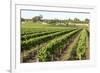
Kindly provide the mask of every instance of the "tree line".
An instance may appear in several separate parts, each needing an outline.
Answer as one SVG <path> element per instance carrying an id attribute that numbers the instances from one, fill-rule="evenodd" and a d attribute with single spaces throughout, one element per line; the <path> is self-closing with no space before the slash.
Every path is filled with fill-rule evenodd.
<path id="1" fill-rule="evenodd" d="M 50 24 L 55 24 L 59 23 L 66 24 L 66 25 L 70 23 L 84 23 L 89 24 L 90 20 L 87 18 L 83 20 L 81 20 L 77 18 L 72 19 L 68 18 L 70 19 L 66 19 L 60 20 L 62 19 L 55 19 L 57 18 L 53 19 L 43 19 L 43 16 L 41 15 L 37 16 L 35 16 L 31 19 L 27 19 L 21 18 L 21 21 L 27 21 L 38 22 L 42 22 Z"/>

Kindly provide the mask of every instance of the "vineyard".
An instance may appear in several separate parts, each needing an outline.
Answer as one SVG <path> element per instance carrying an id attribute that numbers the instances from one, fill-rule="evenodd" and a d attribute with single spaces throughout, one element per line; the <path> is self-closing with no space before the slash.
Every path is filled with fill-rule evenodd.
<path id="1" fill-rule="evenodd" d="M 20 38 L 21 42 L 21 62 L 24 63 L 31 62 L 29 63 L 36 62 L 41 62 L 56 61 L 60 61 L 77 60 L 85 60 L 90 58 L 88 57 L 87 56 L 89 56 L 89 54 L 87 55 L 87 51 L 89 48 L 89 32 L 88 27 L 69 26 L 67 27 L 63 26 L 59 26 L 49 25 L 48 24 L 44 25 L 40 23 L 34 23 L 34 24 L 31 22 L 27 22 L 21 25 L 21 40 Z"/>

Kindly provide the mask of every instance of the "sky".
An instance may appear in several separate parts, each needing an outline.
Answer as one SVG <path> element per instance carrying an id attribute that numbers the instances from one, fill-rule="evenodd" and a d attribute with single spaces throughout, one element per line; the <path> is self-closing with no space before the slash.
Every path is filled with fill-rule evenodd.
<path id="1" fill-rule="evenodd" d="M 63 19 L 61 20 L 65 19 L 69 19 L 70 17 L 70 19 L 79 18 L 80 20 L 84 20 L 86 18 L 90 19 L 90 14 L 82 13 L 76 13 L 62 12 L 55 12 L 49 11 L 51 12 L 43 11 L 38 11 L 26 10 L 22 10 L 21 13 L 21 17 L 27 19 L 31 19 L 32 17 L 42 15 L 43 17 L 43 19 Z"/>

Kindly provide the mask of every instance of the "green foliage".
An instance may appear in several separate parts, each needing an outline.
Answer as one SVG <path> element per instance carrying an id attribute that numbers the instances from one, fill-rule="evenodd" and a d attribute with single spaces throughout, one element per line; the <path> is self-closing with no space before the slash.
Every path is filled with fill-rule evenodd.
<path id="1" fill-rule="evenodd" d="M 21 42 L 21 50 L 26 50 L 30 49 L 30 48 L 45 42 L 47 42 L 47 41 L 52 39 L 58 36 L 65 34 L 74 30 L 76 29 L 69 29 L 71 30 L 67 30 L 63 31 L 50 34 L 39 37 L 35 38 L 32 38 L 28 40 L 24 41 Z"/>
<path id="2" fill-rule="evenodd" d="M 35 33 L 27 35 L 21 36 L 21 40 L 23 41 L 27 40 L 31 38 L 39 37 L 45 35 L 51 34 L 56 32 L 58 31 L 49 31 L 51 32 L 47 32 Z"/>
<path id="3" fill-rule="evenodd" d="M 77 58 L 81 60 L 84 55 L 85 55 L 87 46 L 86 45 L 87 32 L 86 29 L 82 29 L 84 30 L 82 31 L 78 42 L 77 49 Z"/>
<path id="4" fill-rule="evenodd" d="M 35 57 L 38 57 L 40 62 L 49 61 L 56 61 L 60 60 L 60 58 L 63 53 L 65 49 L 64 49 L 66 45 L 69 41 L 69 46 L 70 44 L 69 39 L 73 40 L 75 40 L 70 38 L 77 34 L 79 28 L 84 28 L 86 27 L 69 26 L 69 22 L 74 23 L 74 21 L 77 23 L 81 21 L 77 19 L 73 20 L 72 19 L 66 20 L 59 20 L 57 19 L 53 20 L 49 21 L 51 20 L 46 20 L 44 21 L 43 19 L 39 19 L 39 23 L 38 21 L 37 23 L 38 19 L 36 22 L 28 21 L 27 21 L 21 25 L 21 52 L 26 51 L 25 53 L 28 51 L 28 53 L 32 51 L 32 53 L 37 52 L 35 51 L 39 52 L 35 54 Z M 83 57 L 85 57 L 86 50 L 87 46 L 86 47 L 87 32 L 85 28 L 81 33 L 80 37 L 75 47 L 74 46 L 74 51 L 71 52 L 72 56 L 72 58 L 70 59 L 77 60 L 75 59 L 79 60 L 77 59 L 83 59 Z M 56 25 L 58 23 L 63 23 L 66 25 L 64 26 Z M 31 55 L 29 54 L 25 54 L 25 56 L 26 58 L 26 55 Z M 89 35 L 89 30 L 88 32 L 88 37 Z M 32 58 L 33 60 L 33 55 L 31 56 Z M 46 24 L 44 23 L 41 22 L 46 22 Z M 89 20 L 85 20 L 83 21 L 87 21 Z M 28 56 L 29 58 L 30 60 L 30 57 Z M 55 24 L 55 25 L 51 25 L 54 24 Z"/>
<path id="5" fill-rule="evenodd" d="M 39 56 L 38 54 L 39 60 L 40 61 L 52 61 L 53 60 L 56 53 L 59 53 L 60 55 L 60 53 L 63 49 L 64 48 L 64 44 L 66 44 L 68 39 L 70 38 L 80 30 L 78 29 L 79 30 L 75 30 L 70 32 L 66 34 L 61 37 L 56 38 L 50 42 L 44 47 L 42 47 L 39 51 Z"/>

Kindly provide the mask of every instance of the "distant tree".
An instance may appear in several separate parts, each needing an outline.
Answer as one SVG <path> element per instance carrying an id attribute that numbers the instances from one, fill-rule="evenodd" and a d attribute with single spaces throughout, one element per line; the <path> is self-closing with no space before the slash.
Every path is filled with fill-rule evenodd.
<path id="1" fill-rule="evenodd" d="M 89 19 L 86 18 L 84 21 L 85 23 L 89 23 Z"/>
<path id="2" fill-rule="evenodd" d="M 23 18 L 21 18 L 21 22 L 24 21 L 26 20 Z"/>
<path id="3" fill-rule="evenodd" d="M 43 17 L 42 15 L 38 15 L 40 16 L 36 16 L 32 18 L 33 23 L 34 22 L 41 21 Z"/>
<path id="4" fill-rule="evenodd" d="M 54 19 L 54 21 L 53 21 L 55 25 L 60 22 L 59 19 Z"/>
<path id="5" fill-rule="evenodd" d="M 72 24 L 73 20 L 69 18 L 68 21 L 69 24 L 71 22 Z"/>
<path id="6" fill-rule="evenodd" d="M 80 23 L 81 22 L 80 19 L 76 18 L 74 18 L 74 23 Z"/>
<path id="7" fill-rule="evenodd" d="M 69 21 L 67 19 L 65 22 L 66 26 L 70 25 L 69 24 Z"/>

